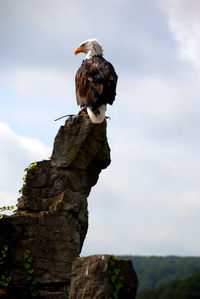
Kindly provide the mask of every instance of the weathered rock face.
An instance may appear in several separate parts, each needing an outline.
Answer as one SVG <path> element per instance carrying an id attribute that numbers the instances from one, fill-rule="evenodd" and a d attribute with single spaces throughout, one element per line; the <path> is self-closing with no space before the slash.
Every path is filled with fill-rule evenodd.
<path id="1" fill-rule="evenodd" d="M 112 294 L 117 291 L 119 299 L 135 299 L 137 284 L 137 278 L 130 261 L 116 260 L 111 256 L 93 256 L 85 258 L 78 258 L 87 232 L 88 224 L 87 199 L 92 186 L 96 184 L 100 172 L 110 164 L 110 151 L 106 136 L 106 120 L 101 124 L 92 124 L 90 120 L 81 116 L 70 117 L 61 128 L 56 136 L 51 160 L 39 161 L 36 166 L 28 171 L 22 196 L 18 204 L 18 208 L 15 215 L 3 217 L 0 221 L 0 253 L 5 244 L 8 248 L 8 253 L 3 264 L 0 258 L 0 283 L 2 272 L 8 277 L 13 277 L 5 294 L 0 285 L 0 296 L 11 299 L 30 299 L 36 294 L 36 298 L 53 299 L 107 299 L 116 298 Z M 33 281 L 37 281 L 36 286 Z"/>
<path id="2" fill-rule="evenodd" d="M 0 222 L 0 248 L 7 244 L 8 248 L 8 258 L 7 262 L 12 280 L 10 284 L 9 297 L 17 299 L 30 298 L 30 282 L 27 278 L 27 270 L 24 269 L 25 260 L 24 255 L 25 250 L 30 250 L 30 254 L 32 258 L 32 267 L 35 272 L 31 274 L 37 282 L 34 288 L 41 298 L 68 298 L 68 291 L 70 282 L 72 262 L 79 256 L 88 227 L 87 198 L 90 192 L 92 186 L 96 184 L 100 172 L 110 164 L 110 150 L 107 142 L 106 133 L 106 124 L 105 120 L 102 124 L 92 124 L 90 120 L 81 116 L 75 117 L 70 117 L 60 129 L 55 139 L 53 152 L 51 160 L 39 161 L 36 166 L 28 171 L 27 175 L 26 184 L 23 189 L 23 193 L 18 205 L 18 209 L 16 214 L 12 216 L 5 216 Z"/>
<path id="3" fill-rule="evenodd" d="M 72 271 L 72 277 L 69 295 L 69 299 L 111 299 L 115 298 L 122 299 L 134 299 L 136 295 L 137 285 L 137 277 L 130 260 L 115 260 L 112 256 L 108 255 L 97 255 L 84 258 L 77 258 L 73 264 Z M 114 293 L 117 294 L 117 298 L 113 296 Z"/>

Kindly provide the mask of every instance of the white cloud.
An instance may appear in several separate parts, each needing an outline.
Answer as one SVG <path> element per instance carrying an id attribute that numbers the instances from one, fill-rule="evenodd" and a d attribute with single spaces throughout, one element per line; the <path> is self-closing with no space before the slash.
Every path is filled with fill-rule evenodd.
<path id="1" fill-rule="evenodd" d="M 112 108 L 115 123 L 114 126 L 124 126 L 124 131 L 130 133 L 133 137 L 134 131 L 148 139 L 148 142 L 164 142 L 168 148 L 168 142 L 185 146 L 192 146 L 194 150 L 199 143 L 200 118 L 199 117 L 200 102 L 198 96 L 200 92 L 199 82 L 192 69 L 185 69 L 183 65 L 182 70 L 182 74 L 172 73 L 170 76 L 163 73 L 159 76 L 155 74 L 143 75 L 144 76 L 121 73 L 118 86 L 118 93 L 116 102 Z M 113 126 L 113 118 L 112 123 Z"/>
<path id="2" fill-rule="evenodd" d="M 87 237 L 84 245 L 82 254 L 85 255 L 95 253 L 134 254 L 165 254 L 198 255 L 200 248 L 200 241 L 196 237 L 199 233 L 198 225 L 200 216 L 199 202 L 200 192 L 199 186 L 200 166 L 200 158 L 198 153 L 194 154 L 189 148 L 179 148 L 176 144 L 166 147 L 165 144 L 151 143 L 140 136 L 136 134 L 132 138 L 131 134 L 119 129 L 112 137 L 111 144 L 112 163 L 109 168 L 102 173 L 99 180 L 98 185 L 94 187 L 89 198 L 90 223 Z M 190 239 L 190 246 L 187 244 Z"/>
<path id="3" fill-rule="evenodd" d="M 35 161 L 39 161 L 43 159 L 48 159 L 51 154 L 51 149 L 38 140 L 29 138 L 22 136 L 17 135 L 14 131 L 10 129 L 6 123 L 0 122 L 0 163 L 1 167 L 0 174 L 0 206 L 5 206 L 16 203 L 19 196 L 18 190 L 20 189 L 23 183 L 22 178 L 24 174 L 24 170 L 31 162 Z"/>
<path id="4" fill-rule="evenodd" d="M 70 72 L 48 68 L 34 68 L 30 66 L 28 67 L 8 68 L 0 71 L 0 76 L 1 80 L 6 87 L 12 89 L 19 97 L 30 98 L 43 98 L 44 100 L 48 99 L 48 101 L 66 101 L 66 98 L 71 96 L 75 94 L 74 79 L 74 75 Z"/>
<path id="5" fill-rule="evenodd" d="M 180 42 L 181 48 L 181 57 L 190 59 L 196 67 L 200 68 L 200 34 L 199 36 L 200 20 L 199 16 L 200 14 L 200 2 L 195 0 L 187 1 L 189 0 L 165 0 L 165 8 L 169 16 L 169 23 L 173 33 L 177 41 Z"/>

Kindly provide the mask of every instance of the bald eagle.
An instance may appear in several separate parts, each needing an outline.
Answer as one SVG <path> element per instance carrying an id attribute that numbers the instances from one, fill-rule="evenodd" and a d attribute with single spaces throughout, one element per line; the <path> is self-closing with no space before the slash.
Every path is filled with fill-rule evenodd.
<path id="1" fill-rule="evenodd" d="M 111 63 L 107 61 L 103 58 L 103 51 L 102 47 L 99 42 L 95 39 L 89 39 L 78 46 L 75 50 L 75 55 L 81 52 L 85 53 L 86 56 L 78 70 L 75 77 L 76 95 L 77 103 L 82 109 L 80 114 L 87 114 L 87 107 L 88 109 L 88 113 L 90 118 L 93 123 L 101 123 L 105 118 L 106 105 L 108 104 L 112 105 L 115 99 L 116 93 L 116 89 L 117 81 L 118 77 Z"/>

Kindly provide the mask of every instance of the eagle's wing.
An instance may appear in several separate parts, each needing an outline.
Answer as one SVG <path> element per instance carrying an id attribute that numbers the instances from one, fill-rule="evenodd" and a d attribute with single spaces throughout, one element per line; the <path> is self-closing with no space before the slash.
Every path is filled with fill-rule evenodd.
<path id="1" fill-rule="evenodd" d="M 76 88 L 76 96 L 78 105 L 85 107 L 92 107 L 93 110 L 97 109 L 100 105 L 110 103 L 108 104 L 112 104 L 115 98 L 116 92 L 117 76 L 114 69 L 112 65 L 103 58 L 98 56 L 92 57 L 94 58 L 84 60 L 77 72 L 75 80 Z"/>

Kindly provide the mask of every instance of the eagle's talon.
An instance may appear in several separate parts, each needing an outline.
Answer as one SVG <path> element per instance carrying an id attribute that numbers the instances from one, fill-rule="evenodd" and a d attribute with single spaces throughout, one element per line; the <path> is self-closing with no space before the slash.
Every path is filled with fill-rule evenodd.
<path id="1" fill-rule="evenodd" d="M 85 109 L 81 109 L 78 114 L 78 115 L 87 116 L 88 116 L 87 109 L 83 108 Z"/>

